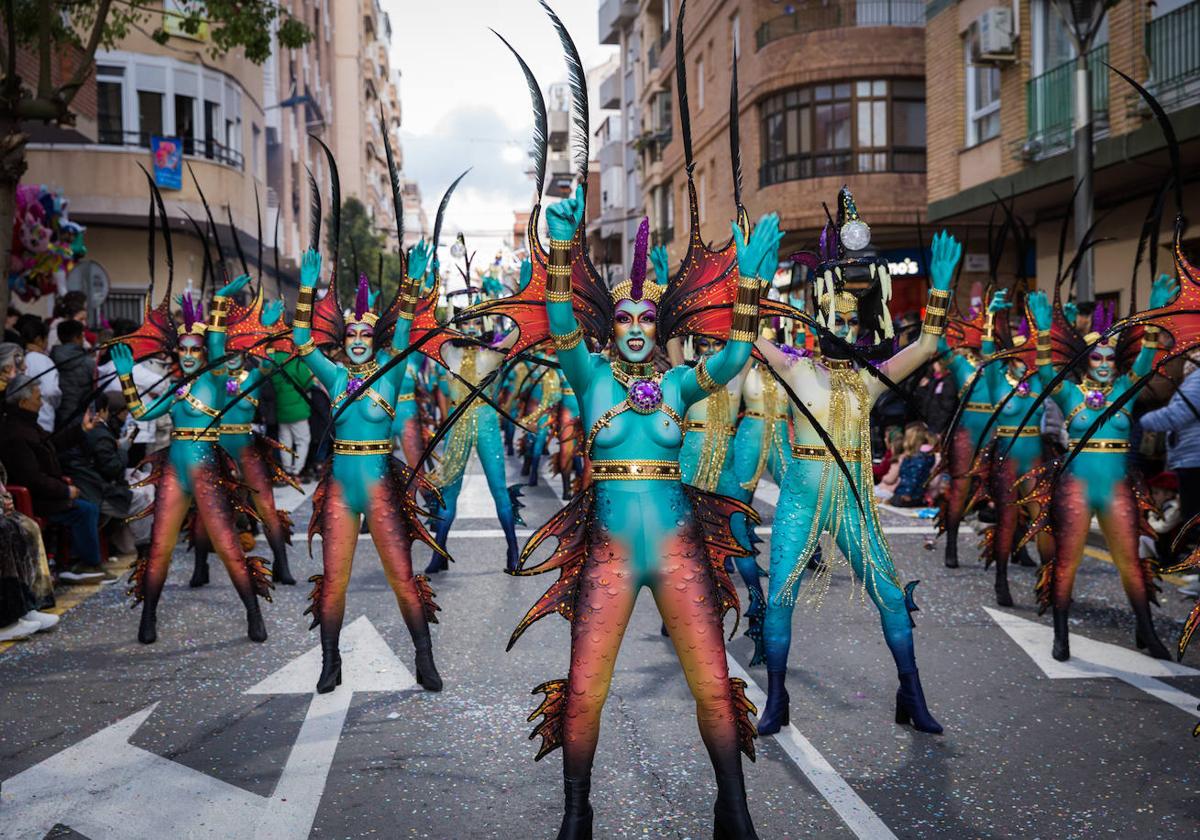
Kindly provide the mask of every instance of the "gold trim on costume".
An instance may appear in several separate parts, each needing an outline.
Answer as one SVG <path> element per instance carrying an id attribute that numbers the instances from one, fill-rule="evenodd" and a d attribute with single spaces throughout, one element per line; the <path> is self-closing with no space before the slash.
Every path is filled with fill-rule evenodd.
<path id="1" fill-rule="evenodd" d="M 1130 448 L 1129 440 L 1117 439 L 1091 439 L 1084 444 L 1082 448 L 1082 452 L 1127 452 Z M 1074 446 L 1078 441 L 1072 440 L 1070 445 Z"/>
<path id="2" fill-rule="evenodd" d="M 681 476 L 680 468 L 678 462 L 661 460 L 593 460 L 592 465 L 592 477 L 594 481 L 623 480 L 627 481 L 638 480 L 679 480 Z"/>
<path id="3" fill-rule="evenodd" d="M 703 359 L 694 369 L 698 385 L 706 393 L 711 394 L 721 389 L 722 386 L 713 379 L 707 369 L 707 360 Z"/>
<path id="4" fill-rule="evenodd" d="M 823 461 L 832 458 L 832 454 L 826 446 L 801 444 L 792 444 L 791 448 L 793 456 L 798 459 Z M 845 461 L 850 462 L 860 460 L 863 456 L 863 450 L 859 448 L 839 449 L 839 451 Z"/>
<path id="5" fill-rule="evenodd" d="M 230 424 L 220 426 L 220 435 L 247 435 L 252 434 L 252 424 Z"/>
<path id="6" fill-rule="evenodd" d="M 369 455 L 391 454 L 393 450 L 393 444 L 391 440 L 356 441 L 335 439 L 333 445 L 333 451 L 335 455 L 352 455 L 356 456 Z"/>
<path id="7" fill-rule="evenodd" d="M 172 440 L 192 442 L 217 442 L 219 439 L 219 432 L 215 430 L 206 431 L 199 429 L 177 428 L 172 430 L 171 435 Z"/>
<path id="8" fill-rule="evenodd" d="M 568 351 L 573 349 L 581 343 L 583 338 L 582 329 L 578 324 L 574 329 L 564 335 L 559 335 L 551 332 L 552 341 L 557 351 Z"/>
<path id="9" fill-rule="evenodd" d="M 965 404 L 965 410 L 972 411 L 992 413 L 993 411 L 993 407 L 990 403 L 970 401 Z"/>
<path id="10" fill-rule="evenodd" d="M 1036 426 L 1027 426 L 1021 427 L 1018 433 L 1018 426 L 1004 426 L 1002 425 L 997 427 L 996 432 L 998 436 L 1005 437 L 1035 437 L 1040 436 L 1040 429 Z"/>
<path id="11" fill-rule="evenodd" d="M 710 431 L 707 421 L 701 421 L 687 420 L 682 427 L 685 433 L 690 432 L 706 432 Z M 732 426 L 724 426 L 723 429 L 728 434 L 733 436 L 736 432 L 736 427 Z"/>

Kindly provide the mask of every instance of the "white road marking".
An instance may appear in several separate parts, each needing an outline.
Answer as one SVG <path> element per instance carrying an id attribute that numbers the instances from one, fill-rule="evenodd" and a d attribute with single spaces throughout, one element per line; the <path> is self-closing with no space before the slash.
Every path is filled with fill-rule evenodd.
<path id="1" fill-rule="evenodd" d="M 1197 707 L 1200 699 L 1161 681 L 1162 677 L 1200 677 L 1200 671 L 1166 660 L 1158 660 L 1124 647 L 1096 641 L 1074 633 L 1070 635 L 1071 659 L 1061 663 L 1051 656 L 1053 628 L 1001 611 L 984 607 L 989 616 L 1014 640 L 1049 679 L 1083 679 L 1116 678 L 1194 717 L 1200 717 Z"/>
<path id="2" fill-rule="evenodd" d="M 310 834 L 354 691 L 403 691 L 416 682 L 364 616 L 345 628 L 342 638 L 344 684 L 332 693 L 318 696 L 312 692 L 320 665 L 319 647 L 298 657 L 245 693 L 250 694 L 312 694 L 311 704 L 273 793 L 266 798 L 129 744 L 130 740 L 159 704 L 155 703 L 5 781 L 0 789 L 0 839 L 43 837 L 58 823 L 96 840 L 155 837 L 214 838 L 253 837 L 257 840 L 301 840 Z"/>
<path id="3" fill-rule="evenodd" d="M 841 818 L 848 828 L 861 840 L 895 840 L 894 834 L 836 771 L 810 741 L 793 725 L 789 724 L 777 734 L 769 737 L 773 738 Z M 761 710 L 766 702 L 766 696 L 750 675 L 731 654 L 727 654 L 730 674 L 747 682 L 746 697 Z"/>

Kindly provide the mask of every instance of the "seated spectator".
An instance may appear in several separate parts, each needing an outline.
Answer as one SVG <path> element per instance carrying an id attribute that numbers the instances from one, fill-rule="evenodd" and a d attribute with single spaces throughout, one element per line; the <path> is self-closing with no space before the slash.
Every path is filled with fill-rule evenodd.
<path id="1" fill-rule="evenodd" d="M 926 485 L 935 463 L 934 445 L 936 441 L 923 422 L 913 422 L 907 427 L 904 434 L 903 454 L 899 468 L 899 479 L 890 501 L 893 506 L 902 507 L 926 507 Z"/>
<path id="2" fill-rule="evenodd" d="M 66 557 L 59 560 L 59 578 L 66 582 L 115 582 L 117 578 L 103 568 L 99 544 L 99 507 L 81 496 L 80 490 L 68 481 L 58 458 L 58 450 L 78 445 L 85 434 L 94 428 L 97 421 L 89 409 L 79 422 L 52 436 L 37 424 L 37 415 L 41 402 L 39 384 L 21 373 L 10 382 L 5 393 L 7 410 L 2 429 L 4 444 L 0 449 L 0 458 L 7 470 L 10 482 L 29 489 L 35 515 L 69 528 L 72 547 L 80 561 L 68 569 Z"/>
<path id="3" fill-rule="evenodd" d="M 17 329 L 24 347 L 27 374 L 37 379 L 42 395 L 42 408 L 39 412 L 38 424 L 48 432 L 54 431 L 56 410 L 61 397 L 58 372 L 54 368 L 54 363 L 46 352 L 48 329 L 46 322 L 36 315 L 24 314 L 17 320 Z"/>
<path id="4" fill-rule="evenodd" d="M 34 633 L 49 629 L 58 623 L 59 617 L 39 610 L 53 606 L 54 602 L 48 568 L 43 572 L 29 561 L 35 555 L 29 541 L 34 538 L 40 547 L 40 534 L 36 524 L 15 511 L 12 497 L 0 481 L 0 642 L 24 638 Z M 32 533 L 25 527 L 25 521 L 33 524 Z"/>
<path id="5" fill-rule="evenodd" d="M 22 580 L 32 593 L 36 609 L 45 610 L 55 606 L 54 585 L 40 527 L 34 519 L 16 510 L 12 494 L 7 488 L 7 475 L 2 463 L 0 463 L 0 516 L 16 523 L 20 528 L 24 537 L 26 550 L 24 562 L 20 576 Z"/>
<path id="6" fill-rule="evenodd" d="M 904 432 L 899 426 L 892 426 L 887 431 L 887 447 L 883 459 L 878 463 L 873 465 L 873 472 L 876 484 L 875 494 L 878 499 L 889 499 L 894 492 L 899 478 L 900 461 L 903 455 Z"/>
<path id="7" fill-rule="evenodd" d="M 59 323 L 57 330 L 60 343 L 51 350 L 51 358 L 58 367 L 60 393 L 59 404 L 56 413 L 56 427 L 61 428 L 75 424 L 86 407 L 85 403 L 95 387 L 96 363 L 92 353 L 84 347 L 84 324 L 74 320 L 66 320 Z"/>

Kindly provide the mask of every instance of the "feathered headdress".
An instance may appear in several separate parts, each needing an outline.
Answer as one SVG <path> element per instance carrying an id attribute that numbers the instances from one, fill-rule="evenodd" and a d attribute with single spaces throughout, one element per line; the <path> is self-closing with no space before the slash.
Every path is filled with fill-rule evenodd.
<path id="1" fill-rule="evenodd" d="M 649 231 L 649 220 L 645 216 L 640 224 L 635 242 L 634 256 L 628 279 L 614 286 L 611 291 L 611 297 L 614 305 L 626 299 L 636 302 L 646 300 L 658 304 L 662 298 L 667 287 L 647 278 Z"/>
<path id="2" fill-rule="evenodd" d="M 207 330 L 207 325 L 204 319 L 202 302 L 198 301 L 194 302 L 190 288 L 184 292 L 180 300 L 181 305 L 182 323 L 177 326 L 176 330 L 179 337 L 187 335 L 203 336 Z"/>
<path id="3" fill-rule="evenodd" d="M 380 317 L 371 309 L 377 295 L 371 292 L 368 278 L 365 273 L 360 273 L 356 290 L 353 309 L 346 309 L 343 315 L 346 326 L 354 324 L 365 324 L 374 328 Z"/>

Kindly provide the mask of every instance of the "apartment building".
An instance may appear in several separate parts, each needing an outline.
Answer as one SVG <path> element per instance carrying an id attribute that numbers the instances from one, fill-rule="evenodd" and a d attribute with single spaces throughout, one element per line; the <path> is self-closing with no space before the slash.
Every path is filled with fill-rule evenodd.
<path id="1" fill-rule="evenodd" d="M 1067 28 L 1050 0 L 933 0 L 927 7 L 926 46 L 929 78 L 940 80 L 930 91 L 928 106 L 928 194 L 930 223 L 966 230 L 980 243 L 997 195 L 1013 199 L 1019 214 L 1036 230 L 1036 258 L 1031 263 L 1041 288 L 1048 288 L 1056 273 L 1058 239 L 1073 193 L 1074 71 L 1075 51 Z M 1109 10 L 1087 60 L 1091 69 L 1090 92 L 1095 127 L 1094 204 L 1099 236 L 1107 239 L 1094 250 L 1096 297 L 1117 301 L 1123 310 L 1130 304 L 1131 272 L 1138 237 L 1151 200 L 1168 171 L 1163 135 L 1135 91 L 1105 65 L 1121 70 L 1150 89 L 1168 111 L 1182 147 L 1186 208 L 1194 218 L 1200 211 L 1200 198 L 1194 188 L 1200 157 L 1200 2 L 1120 0 Z M 1163 223 L 1163 244 L 1169 246 L 1174 210 L 1172 202 Z M 997 267 L 1002 278 L 1011 278 L 1017 268 L 1009 258 Z M 1142 278 L 1139 306 L 1148 302 L 1149 283 Z M 985 277 L 987 259 L 976 259 L 973 266 Z M 1160 266 L 1169 268 L 1169 253 L 1160 252 Z"/>

